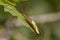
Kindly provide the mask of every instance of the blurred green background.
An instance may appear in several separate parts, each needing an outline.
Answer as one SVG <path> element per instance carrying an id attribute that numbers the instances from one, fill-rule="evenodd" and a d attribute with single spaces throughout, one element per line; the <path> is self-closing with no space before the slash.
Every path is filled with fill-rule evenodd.
<path id="1" fill-rule="evenodd" d="M 25 27 L 25 26 L 20 27 L 16 27 L 14 28 L 14 32 L 17 32 L 12 35 L 13 37 L 12 36 L 10 40 L 16 40 L 14 39 L 19 40 L 60 40 L 60 21 L 55 21 L 57 22 L 52 22 L 46 23 L 41 25 L 39 22 L 39 25 L 37 22 L 37 26 L 38 25 L 40 30 L 41 30 L 41 34 L 37 35 L 33 33 L 30 29 L 26 28 Z M 59 12 L 60 10 L 60 0 L 30 0 L 26 1 L 22 1 L 16 4 L 18 5 L 16 7 L 19 12 L 23 13 L 28 16 L 39 16 L 41 14 L 50 13 L 55 12 Z M 7 12 L 4 12 L 4 7 L 2 6 L 0 6 L 0 29 L 1 29 L 5 28 L 5 24 L 8 19 L 14 17 L 12 15 Z M 0 30 L 0 32 L 1 32 L 1 31 Z"/>

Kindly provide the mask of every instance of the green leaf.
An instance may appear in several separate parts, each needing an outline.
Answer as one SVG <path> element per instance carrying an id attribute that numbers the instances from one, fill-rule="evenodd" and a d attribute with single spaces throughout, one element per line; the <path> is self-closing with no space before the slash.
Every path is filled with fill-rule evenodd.
<path id="1" fill-rule="evenodd" d="M 7 12 L 9 12 L 12 16 L 16 16 L 20 22 L 26 26 L 28 28 L 30 28 L 33 32 L 37 32 L 38 35 L 39 33 L 38 28 L 34 21 L 31 21 L 31 25 L 27 22 L 25 17 L 19 12 L 17 11 L 15 7 L 9 4 L 8 4 L 1 2 L 0 6 L 1 5 L 5 6 L 4 7 L 4 11 Z M 34 26 L 31 26 L 32 25 Z"/>
<path id="2" fill-rule="evenodd" d="M 11 5 L 7 4 L 6 4 L 1 1 L 0 5 L 3 5 L 4 6 L 4 10 L 5 12 L 9 12 L 9 13 L 13 15 L 11 16 L 17 16 L 19 21 L 23 23 L 25 26 L 30 28 L 30 26 L 26 21 L 23 15 L 16 10 L 16 8 Z"/>

